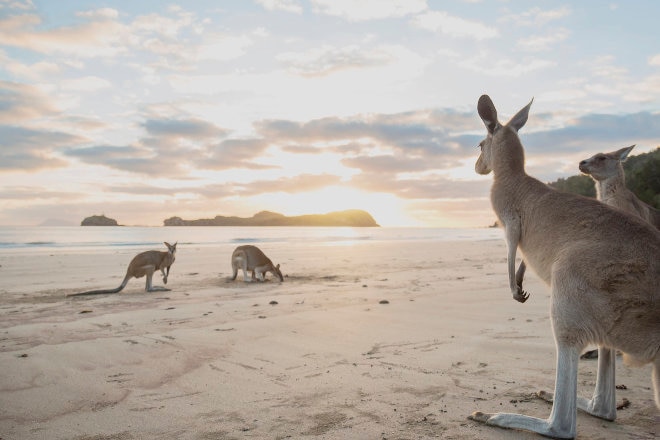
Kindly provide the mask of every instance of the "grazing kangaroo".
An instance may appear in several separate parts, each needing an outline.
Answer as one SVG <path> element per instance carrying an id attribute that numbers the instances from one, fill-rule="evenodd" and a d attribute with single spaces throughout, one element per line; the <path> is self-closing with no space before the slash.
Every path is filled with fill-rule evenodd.
<path id="1" fill-rule="evenodd" d="M 504 228 L 508 249 L 508 269 L 513 291 L 515 286 L 514 264 L 517 247 L 522 251 L 525 261 L 551 288 L 550 315 L 557 352 L 556 365 L 556 379 L 554 393 L 539 391 L 538 396 L 553 403 L 549 419 L 543 419 L 512 413 L 474 413 L 468 418 L 493 426 L 529 430 L 549 437 L 567 439 L 574 438 L 577 431 L 577 408 L 605 420 L 615 420 L 616 414 L 613 350 L 618 349 L 624 353 L 624 360 L 639 365 L 652 362 L 655 403 L 660 409 L 660 257 L 660 232 L 638 218 L 612 208 L 594 199 L 557 191 L 526 174 L 524 167 L 524 150 L 517 133 L 527 120 L 531 102 L 521 110 L 505 125 L 499 124 L 495 107 L 487 94 L 478 100 L 478 113 L 487 129 L 487 137 L 480 143 L 481 153 L 475 165 L 476 173 L 483 174 L 494 173 L 491 194 L 492 206 Z M 611 349 L 610 354 L 599 365 L 594 393 L 591 399 L 577 397 L 578 358 L 584 347 L 591 343 Z"/>
<path id="2" fill-rule="evenodd" d="M 635 145 L 609 153 L 599 153 L 579 163 L 579 170 L 583 173 L 591 176 L 595 181 L 598 199 L 609 205 L 638 216 L 660 230 L 660 211 L 643 202 L 631 191 L 625 186 L 625 175 L 622 164 Z"/>
<path id="3" fill-rule="evenodd" d="M 120 292 L 127 284 L 132 277 L 139 278 L 146 275 L 146 282 L 145 291 L 149 292 L 158 291 L 167 291 L 171 290 L 164 287 L 152 285 L 152 275 L 158 270 L 162 271 L 163 281 L 166 285 L 171 265 L 174 263 L 177 243 L 173 245 L 164 242 L 168 249 L 166 252 L 153 250 L 140 253 L 133 258 L 128 267 L 125 277 L 120 286 L 114 289 L 96 290 L 72 294 L 67 296 L 74 296 L 117 293 Z"/>
<path id="4" fill-rule="evenodd" d="M 258 279 L 263 282 L 265 273 L 270 272 L 282 282 L 283 278 L 282 274 L 280 270 L 280 265 L 275 266 L 272 262 L 258 247 L 251 245 L 243 245 L 237 247 L 233 252 L 231 258 L 231 262 L 233 273 L 231 280 L 235 280 L 240 267 L 243 272 L 243 279 L 247 282 Z M 247 271 L 252 271 L 251 279 L 247 277 Z"/>

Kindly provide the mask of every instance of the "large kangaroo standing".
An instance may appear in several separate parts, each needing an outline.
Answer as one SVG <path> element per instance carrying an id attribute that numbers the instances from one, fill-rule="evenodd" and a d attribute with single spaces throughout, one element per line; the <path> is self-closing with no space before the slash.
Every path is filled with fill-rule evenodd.
<path id="1" fill-rule="evenodd" d="M 120 285 L 114 289 L 109 289 L 88 291 L 69 295 L 67 296 L 75 296 L 118 293 L 125 287 L 130 279 L 134 277 L 139 278 L 146 275 L 146 280 L 145 291 L 149 292 L 158 291 L 167 291 L 171 290 L 164 287 L 152 285 L 152 278 L 155 271 L 160 270 L 162 274 L 164 283 L 167 284 L 167 280 L 169 275 L 170 267 L 174 263 L 177 243 L 173 245 L 164 242 L 169 251 L 157 251 L 153 250 L 143 252 L 135 256 L 131 261 L 128 267 L 125 277 Z"/>
<path id="2" fill-rule="evenodd" d="M 487 137 L 480 143 L 481 153 L 475 165 L 478 174 L 493 173 L 491 200 L 493 208 L 505 230 L 508 252 L 508 269 L 513 291 L 518 288 L 515 282 L 515 258 L 518 247 L 523 254 L 524 260 L 551 288 L 550 314 L 557 353 L 555 393 L 540 392 L 539 396 L 554 403 L 549 418 L 543 419 L 512 413 L 473 413 L 469 419 L 495 426 L 529 430 L 549 437 L 567 439 L 574 438 L 577 432 L 577 409 L 607 420 L 616 418 L 615 390 L 610 363 L 614 361 L 612 355 L 599 366 L 594 394 L 591 399 L 577 397 L 578 356 L 587 344 L 622 350 L 625 361 L 639 365 L 651 362 L 656 405 L 660 408 L 660 260 L 660 231 L 638 218 L 607 206 L 597 200 L 557 191 L 526 174 L 524 167 L 524 150 L 517 133 L 526 123 L 531 102 L 521 110 L 505 125 L 500 124 L 494 104 L 486 94 L 478 100 L 478 112 L 487 130 Z"/>

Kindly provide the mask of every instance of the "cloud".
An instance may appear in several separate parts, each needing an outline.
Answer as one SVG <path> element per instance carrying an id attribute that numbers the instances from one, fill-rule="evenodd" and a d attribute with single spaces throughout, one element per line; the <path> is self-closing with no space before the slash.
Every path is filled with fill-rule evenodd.
<path id="1" fill-rule="evenodd" d="M 522 26 L 541 26 L 553 21 L 566 17 L 572 14 L 572 11 L 569 7 L 563 6 L 561 8 L 546 10 L 536 7 L 519 14 L 512 14 L 504 18 L 503 21 L 514 23 L 515 25 Z"/>
<path id="2" fill-rule="evenodd" d="M 327 45 L 312 49 L 303 53 L 298 53 L 288 52 L 277 55 L 276 59 L 280 62 L 287 66 L 288 70 L 298 75 L 307 76 L 324 76 L 342 70 L 354 68 L 365 68 L 384 65 L 393 61 L 393 56 L 380 49 L 363 49 L 356 45 L 352 45 L 339 48 Z"/>
<path id="3" fill-rule="evenodd" d="M 129 185 L 110 185 L 103 188 L 103 192 L 109 192 L 135 195 L 158 196 L 173 196 L 180 193 L 191 192 L 196 193 L 195 189 L 174 188 L 168 187 L 160 187 L 152 185 L 140 184 L 131 184 Z"/>
<path id="4" fill-rule="evenodd" d="M 454 156 L 459 152 L 450 131 L 460 131 L 460 127 L 467 127 L 469 122 L 474 123 L 474 114 L 462 114 L 449 110 L 438 110 L 434 111 L 420 111 L 391 114 L 356 115 L 344 118 L 330 117 L 313 120 L 304 123 L 285 120 L 263 120 L 255 123 L 255 128 L 260 136 L 275 143 L 306 145 L 317 143 L 338 151 L 348 147 L 354 151 L 359 144 L 363 150 L 368 143 L 376 148 L 390 148 L 407 155 Z M 448 118 L 442 122 L 443 114 Z M 331 144 L 336 146 L 326 146 Z"/>
<path id="5" fill-rule="evenodd" d="M 640 112 L 636 113 L 620 115 L 602 114 L 591 114 L 579 117 L 571 121 L 564 127 L 524 135 L 526 149 L 533 152 L 542 152 L 553 151 L 553 153 L 569 151 L 590 151 L 614 148 L 618 145 L 625 146 L 636 143 L 656 143 L 660 136 L 660 113 Z"/>
<path id="6" fill-rule="evenodd" d="M 0 199 L 5 200 L 29 200 L 33 202 L 36 200 L 42 201 L 47 200 L 53 200 L 66 199 L 71 200 L 79 197 L 81 194 L 72 192 L 54 191 L 48 187 L 36 186 L 11 186 L 9 187 L 3 187 L 0 190 Z"/>
<path id="7" fill-rule="evenodd" d="M 42 92 L 42 90 L 35 86 L 12 82 L 0 81 L 0 124 L 5 123 L 9 124 L 28 121 L 57 114 L 59 111 L 51 102 L 48 96 Z"/>
<path id="8" fill-rule="evenodd" d="M 468 70 L 489 76 L 498 77 L 508 77 L 517 78 L 529 75 L 533 72 L 549 69 L 556 66 L 557 62 L 553 60 L 538 58 L 532 58 L 521 60 L 514 60 L 504 57 L 500 57 L 494 62 L 491 55 L 484 53 L 480 53 L 472 57 L 466 58 L 457 64 Z"/>
<path id="9" fill-rule="evenodd" d="M 43 22 L 39 16 L 31 14 L 24 14 L 0 19 L 0 44 L 47 54 L 61 54 L 92 58 L 106 56 L 114 56 L 127 50 L 122 43 L 122 35 L 126 35 L 126 28 L 121 24 L 111 20 L 104 19 L 99 21 L 84 23 L 78 26 L 54 28 L 43 30 L 35 29 Z"/>
<path id="10" fill-rule="evenodd" d="M 395 175 L 399 173 L 406 172 L 424 171 L 434 167 L 427 158 L 419 157 L 410 158 L 402 155 L 381 155 L 377 156 L 361 156 L 345 158 L 341 162 L 346 166 L 359 169 L 363 172 L 374 175 L 376 173 L 385 173 L 388 175 Z"/>
<path id="11" fill-rule="evenodd" d="M 110 88 L 112 85 L 108 80 L 95 76 L 86 76 L 81 78 L 69 79 L 61 81 L 60 86 L 63 90 L 82 93 L 89 92 L 95 92 L 104 89 Z"/>
<path id="12" fill-rule="evenodd" d="M 14 126 L 0 125 L 0 139 L 2 139 L 2 148 L 0 148 L 0 170 L 31 170 L 64 167 L 67 163 L 55 154 L 56 150 L 65 147 L 70 147 L 87 141 L 87 139 L 61 132 L 37 130 Z"/>
<path id="13" fill-rule="evenodd" d="M 197 156 L 194 160 L 196 166 L 203 169 L 224 170 L 235 168 L 246 168 L 255 170 L 260 169 L 271 169 L 276 168 L 273 166 L 260 164 L 256 162 L 269 146 L 268 142 L 263 139 L 258 139 L 227 139 L 219 143 L 209 146 L 204 153 Z"/>
<path id="14" fill-rule="evenodd" d="M 216 35 L 212 37 L 206 36 L 204 41 L 200 46 L 197 53 L 199 59 L 204 60 L 210 60 L 229 61 L 240 57 L 246 54 L 247 48 L 254 44 L 252 38 L 246 35 Z"/>
<path id="15" fill-rule="evenodd" d="M 426 176 L 415 179 L 395 179 L 383 178 L 381 174 L 364 173 L 353 177 L 350 183 L 351 185 L 369 192 L 380 192 L 392 194 L 404 199 L 455 199 L 470 198 L 483 193 L 486 186 L 483 181 L 459 181 L 440 176 Z"/>
<path id="16" fill-rule="evenodd" d="M 261 139 L 224 139 L 229 132 L 201 118 L 159 118 L 151 117 L 139 125 L 144 128 L 146 134 L 125 145 L 116 145 L 100 144 L 78 148 L 69 148 L 64 152 L 67 156 L 76 158 L 85 163 L 107 167 L 127 172 L 157 176 L 181 177 L 199 169 L 224 170 L 234 168 L 270 169 L 274 166 L 260 164 L 255 162 L 269 145 Z"/>
<path id="17" fill-rule="evenodd" d="M 402 17 L 423 11 L 427 8 L 426 0 L 362 0 L 358 1 L 352 0 L 311 0 L 313 11 L 316 13 L 340 17 L 350 21 L 363 21 Z"/>
<path id="18" fill-rule="evenodd" d="M 324 187 L 340 184 L 341 180 L 339 176 L 328 174 L 312 175 L 314 174 L 303 174 L 295 176 L 271 180 L 258 180 L 244 184 L 237 184 L 238 187 L 237 192 L 247 196 L 278 192 L 295 193 L 311 192 Z"/>
<path id="19" fill-rule="evenodd" d="M 171 57 L 170 68 L 174 68 L 184 59 L 190 59 L 195 51 L 188 48 L 195 45 L 190 39 L 182 39 L 183 35 L 186 31 L 198 36 L 203 30 L 204 25 L 193 14 L 172 6 L 168 10 L 169 16 L 154 14 L 142 15 L 127 23 L 121 23 L 118 10 L 105 8 L 75 13 L 84 22 L 69 26 L 44 27 L 41 17 L 35 14 L 27 13 L 0 18 L 0 45 L 9 46 L 53 56 L 69 56 L 77 58 L 110 58 L 120 56 L 135 57 L 137 53 L 150 53 Z M 141 59 L 141 64 L 147 64 L 147 60 Z"/>
<path id="20" fill-rule="evenodd" d="M 203 139 L 213 139 L 226 136 L 227 131 L 218 127 L 213 124 L 203 120 L 195 118 L 189 119 L 148 119 L 143 125 L 150 135 L 177 139 L 180 138 Z"/>
<path id="21" fill-rule="evenodd" d="M 451 37 L 464 38 L 469 38 L 477 40 L 484 40 L 498 37 L 499 33 L 497 29 L 473 20 L 468 20 L 450 15 L 446 12 L 442 11 L 428 11 L 424 13 L 416 16 L 410 21 L 414 26 L 433 32 L 447 35 Z"/>
<path id="22" fill-rule="evenodd" d="M 89 147 L 66 149 L 65 154 L 70 157 L 76 158 L 87 164 L 98 165 L 116 169 L 121 171 L 159 176 L 164 175 L 171 176 L 181 173 L 180 169 L 181 165 L 171 155 L 159 155 L 154 149 L 131 145 L 125 146 L 101 145 L 96 145 Z"/>
<path id="23" fill-rule="evenodd" d="M 0 9 L 7 8 L 11 9 L 26 10 L 30 10 L 35 9 L 35 7 L 32 0 L 0 0 Z"/>
<path id="24" fill-rule="evenodd" d="M 96 145 L 78 148 L 66 149 L 65 154 L 89 164 L 104 166 L 122 171 L 157 176 L 167 176 L 174 177 L 188 174 L 194 164 L 203 165 L 205 161 L 199 161 L 218 139 L 226 136 L 226 131 L 209 122 L 194 118 L 184 119 L 163 119 L 149 119 L 142 124 L 148 134 L 128 145 Z"/>
<path id="25" fill-rule="evenodd" d="M 59 65 L 53 62 L 45 61 L 39 61 L 31 64 L 27 64 L 16 60 L 9 57 L 4 51 L 0 50 L 0 65 L 15 78 L 20 78 L 21 82 L 25 82 L 39 80 L 43 78 L 51 78 L 61 70 Z"/>
<path id="26" fill-rule="evenodd" d="M 302 14 L 302 6 L 298 1 L 294 0 L 256 0 L 256 2 L 264 7 L 265 9 L 270 11 L 277 10 L 298 14 Z"/>
<path id="27" fill-rule="evenodd" d="M 116 9 L 110 8 L 102 8 L 100 9 L 77 12 L 76 16 L 87 18 L 96 19 L 116 19 L 119 17 L 119 13 Z"/>
<path id="28" fill-rule="evenodd" d="M 523 50 L 535 52 L 548 50 L 558 43 L 565 40 L 570 36 L 570 32 L 567 29 L 562 28 L 553 30 L 551 34 L 545 35 L 527 36 L 517 42 L 517 46 Z"/>

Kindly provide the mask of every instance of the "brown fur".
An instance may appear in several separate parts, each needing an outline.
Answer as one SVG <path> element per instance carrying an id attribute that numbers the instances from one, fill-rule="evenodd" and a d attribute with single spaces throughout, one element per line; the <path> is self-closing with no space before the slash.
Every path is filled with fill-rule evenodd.
<path id="1" fill-rule="evenodd" d="M 170 291 L 166 288 L 152 285 L 152 279 L 154 272 L 160 270 L 163 276 L 163 281 L 166 285 L 170 268 L 174 262 L 177 242 L 173 246 L 166 242 L 164 244 L 168 247 L 168 251 L 157 251 L 153 250 L 140 253 L 132 259 L 127 269 L 125 277 L 120 285 L 114 289 L 108 289 L 88 291 L 69 295 L 67 296 L 75 296 L 116 293 L 121 292 L 131 278 L 140 278 L 146 275 L 146 280 L 145 291 L 149 292 L 156 291 Z"/>
<path id="2" fill-rule="evenodd" d="M 635 145 L 608 153 L 599 153 L 578 163 L 580 171 L 594 179 L 596 187 L 598 199 L 607 204 L 637 216 L 659 229 L 660 229 L 660 211 L 643 202 L 631 191 L 625 186 L 625 175 L 622 164 Z"/>
<path id="3" fill-rule="evenodd" d="M 270 272 L 282 282 L 283 278 L 279 264 L 275 266 L 272 262 L 258 247 L 251 245 L 243 245 L 236 248 L 233 252 L 231 258 L 231 262 L 233 273 L 231 280 L 235 280 L 237 276 L 239 268 L 243 270 L 243 277 L 246 282 L 258 280 L 264 281 L 265 273 Z M 247 275 L 247 271 L 252 271 L 252 275 L 249 279 Z"/>

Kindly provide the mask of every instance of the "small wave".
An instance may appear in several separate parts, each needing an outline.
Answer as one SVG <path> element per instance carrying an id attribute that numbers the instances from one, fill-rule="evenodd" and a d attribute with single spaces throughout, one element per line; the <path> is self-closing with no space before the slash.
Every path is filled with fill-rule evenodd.
<path id="1" fill-rule="evenodd" d="M 260 241 L 259 239 L 253 238 L 235 238 L 230 241 L 233 243 L 252 243 Z"/>

